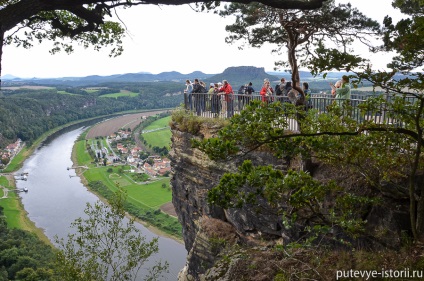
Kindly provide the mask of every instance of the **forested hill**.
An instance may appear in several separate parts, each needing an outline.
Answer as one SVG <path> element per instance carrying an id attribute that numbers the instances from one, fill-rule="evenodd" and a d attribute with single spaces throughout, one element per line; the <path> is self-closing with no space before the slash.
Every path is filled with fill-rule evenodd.
<path id="1" fill-rule="evenodd" d="M 131 90 L 123 90 L 124 86 L 116 86 L 93 89 L 69 88 L 32 89 L 22 88 L 11 90 L 3 90 L 0 99 L 0 149 L 19 138 L 26 142 L 30 143 L 47 131 L 56 127 L 73 121 L 121 112 L 131 110 L 165 108 L 176 107 L 182 102 L 183 98 L 181 93 L 168 91 L 160 88 L 146 91 L 143 87 L 134 85 L 125 85 Z M 179 84 L 174 87 L 181 87 Z"/>
<path id="2" fill-rule="evenodd" d="M 15 79 L 2 81 L 2 88 L 0 94 L 0 149 L 19 138 L 27 142 L 31 142 L 37 138 L 43 133 L 55 127 L 72 121 L 130 110 L 166 108 L 176 107 L 184 102 L 183 91 L 185 87 L 184 81 L 178 79 L 187 78 L 191 79 L 198 78 L 208 83 L 213 82 L 220 82 L 225 79 L 229 81 L 235 92 L 242 85 L 253 81 L 255 90 L 259 91 L 265 78 L 271 81 L 274 86 L 282 76 L 289 80 L 289 74 L 274 73 L 274 75 L 266 73 L 264 69 L 251 66 L 229 67 L 222 74 L 208 75 L 201 72 L 193 72 L 190 77 L 174 72 L 162 73 L 160 77 L 166 81 L 146 82 L 116 82 L 118 76 L 112 76 L 113 80 L 101 79 L 94 82 L 94 77 L 88 77 L 74 80 L 50 79 L 33 79 L 29 80 Z M 313 92 L 325 91 L 329 90 L 328 81 L 321 79 L 310 79 L 310 87 Z M 139 79 L 142 75 L 136 75 L 132 76 L 129 74 L 119 77 L 124 80 L 130 77 Z M 302 79 L 311 78 L 305 74 Z"/>

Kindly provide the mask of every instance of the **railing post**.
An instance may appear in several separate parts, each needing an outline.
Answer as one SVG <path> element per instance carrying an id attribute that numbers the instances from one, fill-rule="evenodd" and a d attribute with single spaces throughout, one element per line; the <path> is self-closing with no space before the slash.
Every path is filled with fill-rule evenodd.
<path id="1" fill-rule="evenodd" d="M 187 92 L 184 92 L 184 106 L 185 110 L 189 110 L 188 100 L 188 96 Z"/>

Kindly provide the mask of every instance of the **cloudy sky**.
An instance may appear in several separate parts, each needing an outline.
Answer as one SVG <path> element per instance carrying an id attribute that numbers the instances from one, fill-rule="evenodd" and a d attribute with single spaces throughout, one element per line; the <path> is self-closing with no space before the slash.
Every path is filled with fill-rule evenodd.
<path id="1" fill-rule="evenodd" d="M 34 47 L 28 50 L 11 46 L 3 47 L 2 75 L 8 74 L 24 78 L 37 77 L 41 78 L 74 76 L 105 75 L 142 72 L 150 72 L 155 74 L 167 71 L 176 71 L 186 74 L 198 70 L 210 74 L 221 73 L 226 67 L 247 65 L 251 66 L 264 67 L 266 71 L 273 71 L 274 62 L 282 58 L 272 54 L 269 46 L 239 50 L 239 44 L 230 45 L 225 43 L 226 32 L 225 25 L 232 23 L 231 19 L 225 19 L 213 14 L 197 13 L 188 5 L 180 6 L 152 6 L 148 5 L 118 11 L 120 17 L 128 28 L 128 34 L 124 40 L 124 54 L 116 58 L 109 58 L 107 50 L 98 52 L 80 47 L 71 55 L 62 54 L 50 55 L 48 51 L 52 46 L 51 42 L 36 43 Z M 353 0 L 352 4 L 365 14 L 381 22 L 385 15 L 389 14 L 398 19 L 401 15 L 391 7 L 390 0 L 378 0 L 378 10 L 373 4 L 371 9 L 369 4 L 371 0 Z M 382 69 L 387 62 L 387 57 L 373 55 L 373 60 L 375 67 Z M 348 3 L 344 0 L 340 0 L 336 2 Z"/>

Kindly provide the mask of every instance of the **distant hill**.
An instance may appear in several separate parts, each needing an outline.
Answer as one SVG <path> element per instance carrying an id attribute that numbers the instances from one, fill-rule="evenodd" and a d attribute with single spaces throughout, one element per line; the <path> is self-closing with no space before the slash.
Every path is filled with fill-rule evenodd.
<path id="1" fill-rule="evenodd" d="M 129 83 L 152 82 L 174 82 L 184 84 L 187 79 L 192 81 L 196 78 L 207 83 L 207 84 L 220 82 L 227 79 L 235 91 L 242 85 L 252 82 L 255 90 L 259 91 L 265 78 L 270 80 L 272 85 L 276 85 L 282 77 L 289 81 L 291 80 L 291 75 L 288 71 L 274 72 L 265 72 L 264 67 L 244 66 L 238 66 L 234 67 L 229 67 L 219 74 L 207 74 L 201 71 L 197 71 L 187 74 L 183 74 L 177 71 L 163 72 L 158 74 L 154 74 L 147 72 L 130 73 L 105 76 L 94 75 L 82 77 L 41 78 L 20 78 L 9 74 L 2 76 L 2 84 L 21 82 L 43 85 L 56 86 L 61 85 L 75 87 L 94 86 L 107 83 Z M 313 82 L 324 81 L 322 76 L 313 77 L 308 71 L 300 71 L 301 81 Z M 331 81 L 338 80 L 343 75 L 353 73 L 341 72 L 328 72 L 325 81 Z"/>
<path id="2" fill-rule="evenodd" d="M 153 74 L 145 72 L 137 73 L 116 74 L 114 75 L 104 76 L 94 75 L 82 77 L 71 77 L 49 78 L 38 78 L 24 79 L 11 75 L 5 75 L 6 78 L 1 77 L 4 81 L 21 80 L 46 85 L 56 85 L 79 86 L 84 86 L 88 85 L 92 86 L 104 83 L 111 83 L 115 82 L 120 83 L 128 83 L 149 82 L 172 81 L 184 84 L 185 79 L 190 79 L 199 78 L 200 80 L 204 80 L 216 74 L 206 74 L 200 71 L 196 71 L 188 74 L 184 74 L 174 71 L 169 72 L 164 72 L 157 74 Z"/>
<path id="3" fill-rule="evenodd" d="M 264 68 L 260 68 L 252 66 L 240 66 L 236 67 L 230 67 L 225 69 L 223 73 L 215 75 L 205 80 L 205 82 L 210 83 L 214 83 L 221 82 L 226 79 L 232 86 L 233 90 L 237 90 L 241 86 L 250 82 L 252 82 L 255 90 L 259 91 L 263 83 L 264 79 L 268 79 L 272 82 L 277 82 L 280 78 L 277 76 L 269 74 L 265 72 Z"/>
<path id="4" fill-rule="evenodd" d="M 0 77 L 2 78 L 0 79 L 5 80 L 11 80 L 20 79 L 20 78 L 13 75 L 7 74 Z"/>

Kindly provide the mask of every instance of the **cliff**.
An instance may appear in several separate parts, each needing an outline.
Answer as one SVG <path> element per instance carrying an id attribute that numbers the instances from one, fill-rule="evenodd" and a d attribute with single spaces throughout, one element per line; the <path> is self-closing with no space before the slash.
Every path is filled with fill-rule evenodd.
<path id="1" fill-rule="evenodd" d="M 313 271 L 306 260 L 311 262 L 319 254 L 301 251 L 302 259 L 292 256 L 288 260 L 286 251 L 276 251 L 280 246 L 299 240 L 304 225 L 311 224 L 312 218 L 298 221 L 298 227 L 284 228 L 281 217 L 274 207 L 263 200 L 254 205 L 247 205 L 240 209 L 224 209 L 207 203 L 207 194 L 210 189 L 217 185 L 221 176 L 226 172 L 234 172 L 239 164 L 248 157 L 255 164 L 270 164 L 284 171 L 288 168 L 289 163 L 275 157 L 266 151 L 257 151 L 244 158 L 236 159 L 230 162 L 218 162 L 212 161 L 198 149 L 192 148 L 191 140 L 211 137 L 216 135 L 221 125 L 207 122 L 194 125 L 198 129 L 190 130 L 175 122 L 171 124 L 172 134 L 171 164 L 173 171 L 171 182 L 173 193 L 173 202 L 183 229 L 183 236 L 188 255 L 186 266 L 180 275 L 179 281 L 188 280 L 272 280 L 281 272 L 281 268 L 296 268 L 295 271 Z M 360 212 L 368 220 L 366 236 L 350 240 L 335 228 L 334 234 L 347 241 L 357 248 L 378 249 L 385 249 L 389 246 L 393 249 L 400 246 L 403 231 L 408 228 L 407 195 L 392 194 L 388 186 L 385 201 Z M 358 180 L 354 174 L 336 172 L 320 164 L 313 174 L 315 178 L 323 180 L 333 179 L 346 188 L 364 190 L 364 183 Z M 334 253 L 326 252 L 324 259 L 335 261 Z M 346 266 L 353 259 L 346 255 Z M 296 162 L 291 162 L 291 168 L 296 168 Z M 336 199 L 329 197 L 328 202 Z M 334 276 L 334 272 L 329 272 L 330 276 Z"/>

